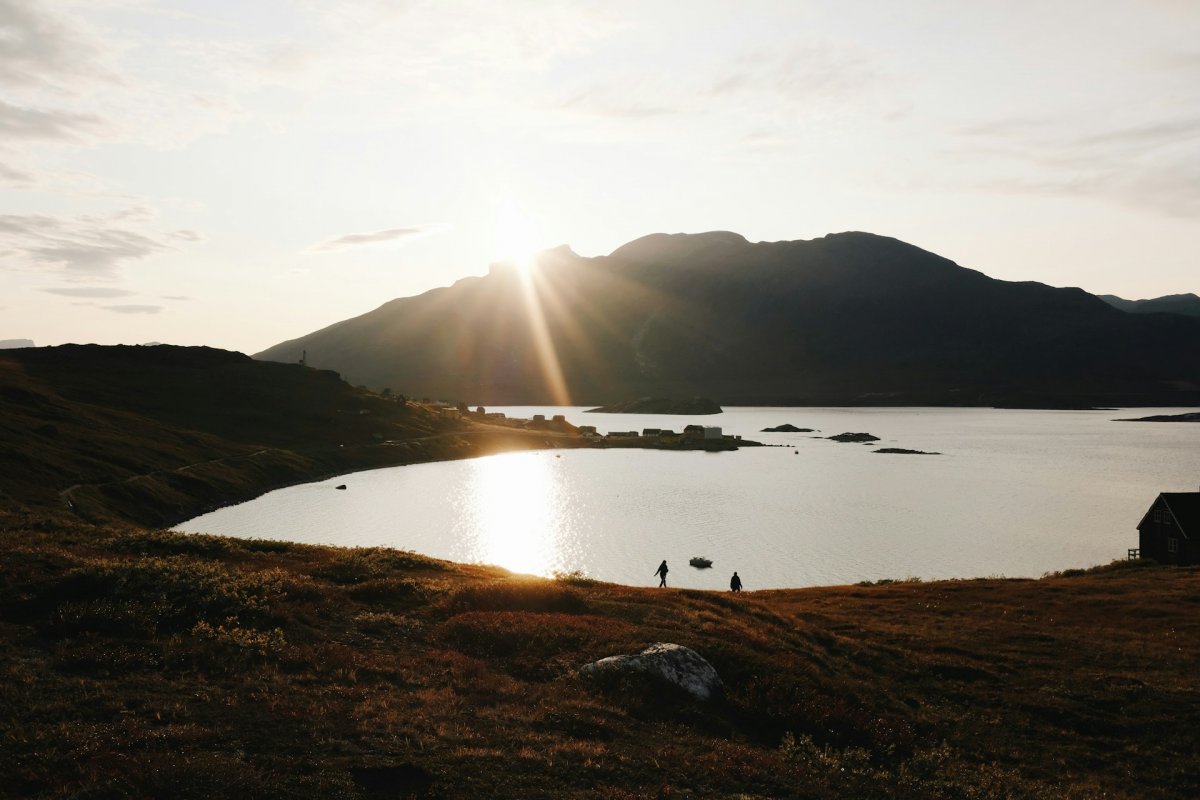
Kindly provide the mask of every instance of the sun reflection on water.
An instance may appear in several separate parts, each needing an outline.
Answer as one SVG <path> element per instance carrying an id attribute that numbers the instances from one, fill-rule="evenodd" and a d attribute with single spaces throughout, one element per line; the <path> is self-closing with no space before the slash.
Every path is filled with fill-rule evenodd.
<path id="1" fill-rule="evenodd" d="M 466 505 L 466 530 L 463 539 L 468 550 L 467 559 L 474 562 L 494 564 L 516 572 L 548 576 L 555 571 L 568 569 L 570 556 L 567 543 L 571 526 L 569 517 L 564 511 L 561 482 L 556 474 L 554 456 L 548 453 L 515 453 L 475 459 L 461 499 Z"/>

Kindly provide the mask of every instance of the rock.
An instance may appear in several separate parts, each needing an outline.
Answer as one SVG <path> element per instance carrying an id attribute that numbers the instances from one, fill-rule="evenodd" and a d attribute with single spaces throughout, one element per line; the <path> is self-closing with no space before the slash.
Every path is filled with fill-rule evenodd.
<path id="1" fill-rule="evenodd" d="M 868 433 L 856 433 L 846 432 L 841 434 L 836 435 L 824 438 L 839 442 L 854 443 L 861 443 L 879 441 L 880 438 Z"/>
<path id="2" fill-rule="evenodd" d="M 787 432 L 789 433 L 812 432 L 816 429 L 808 428 L 802 428 L 789 424 L 784 424 L 774 427 L 770 427 L 762 429 L 762 432 Z"/>
<path id="3" fill-rule="evenodd" d="M 347 489 L 347 485 L 343 484 L 335 486 L 335 489 L 340 490 L 345 490 Z"/>
<path id="4" fill-rule="evenodd" d="M 916 450 L 901 448 L 880 448 L 872 452 L 878 453 L 897 454 L 941 455 L 937 452 L 931 452 Z"/>
<path id="5" fill-rule="evenodd" d="M 648 674 L 675 685 L 700 700 L 709 700 L 724 687 L 715 669 L 703 657 L 690 648 L 672 643 L 654 643 L 638 653 L 612 656 L 584 665 L 579 672 L 586 677 L 635 672 Z"/>

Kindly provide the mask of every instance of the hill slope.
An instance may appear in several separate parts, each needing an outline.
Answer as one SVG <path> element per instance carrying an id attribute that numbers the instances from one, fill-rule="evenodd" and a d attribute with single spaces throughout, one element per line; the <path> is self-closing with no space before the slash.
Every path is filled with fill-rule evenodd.
<path id="1" fill-rule="evenodd" d="M 1191 404 L 1200 401 L 1200 320 L 1124 314 L 1081 290 L 999 281 L 898 240 L 862 233 L 841 233 L 813 240 L 754 244 L 731 232 L 691 235 L 653 234 L 625 245 L 605 257 L 581 258 L 565 247 L 543 253 L 533 279 L 527 284 L 513 268 L 495 264 L 487 277 L 469 278 L 419 296 L 394 300 L 369 313 L 273 347 L 255 357 L 294 362 L 307 350 L 309 364 L 340 370 L 352 382 L 475 403 L 618 402 L 641 396 L 708 396 L 727 404 L 1112 404 Z M 567 392 L 558 392 L 547 353 L 554 353 Z"/>
<path id="2" fill-rule="evenodd" d="M 204 348 L 67 346 L 6 351 L 0 357 L 0 506 L 69 511 L 88 519 L 125 519 L 151 524 L 174 523 L 217 505 L 248 499 L 272 488 L 356 469 L 471 455 L 502 447 L 544 447 L 555 434 L 500 429 L 443 417 L 438 410 L 353 389 L 332 372 L 257 361 L 241 354 Z"/>
<path id="3" fill-rule="evenodd" d="M 1167 800 L 1200 794 L 1199 571 L 1153 567 L 1038 580 L 983 580 L 744 593 L 663 590 L 513 577 L 493 568 L 449 564 L 390 549 L 351 550 L 113 528 L 32 524 L 0 516 L 0 706 L 6 710 L 0 750 L 1 795 L 21 797 L 490 798 L 802 798 Z M 684 643 L 710 661 L 724 680 L 724 697 L 707 704 L 647 680 L 592 684 L 577 673 L 581 664 L 656 641 Z"/>
<path id="4" fill-rule="evenodd" d="M 1161 296 L 1157 298 L 1138 300 L 1129 300 L 1113 295 L 1097 295 L 1100 299 L 1120 310 L 1133 313 L 1172 313 L 1195 317 L 1200 317 L 1200 297 L 1192 293 Z"/>

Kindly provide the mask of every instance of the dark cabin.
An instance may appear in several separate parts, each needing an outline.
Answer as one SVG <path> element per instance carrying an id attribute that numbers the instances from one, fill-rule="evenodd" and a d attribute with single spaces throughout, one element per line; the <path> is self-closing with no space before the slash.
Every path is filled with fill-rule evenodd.
<path id="1" fill-rule="evenodd" d="M 1159 495 L 1138 525 L 1140 556 L 1165 564 L 1187 565 L 1200 563 L 1200 492 L 1164 493 Z"/>

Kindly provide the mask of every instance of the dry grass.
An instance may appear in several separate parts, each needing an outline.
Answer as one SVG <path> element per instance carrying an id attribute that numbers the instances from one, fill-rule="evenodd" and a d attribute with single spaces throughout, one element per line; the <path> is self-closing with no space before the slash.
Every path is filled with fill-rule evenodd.
<path id="1" fill-rule="evenodd" d="M 538 581 L 383 549 L 343 550 L 63 523 L 12 514 L 0 518 L 0 709 L 0 795 L 47 797 L 581 797 L 1180 798 L 1200 796 L 1200 572 L 1182 568 L 1113 569 L 1041 579 L 913 583 L 742 594 L 642 590 L 578 580 Z M 706 705 L 646 681 L 584 682 L 578 665 L 654 641 L 674 641 L 693 647 L 712 662 L 727 684 L 724 698 Z"/>

